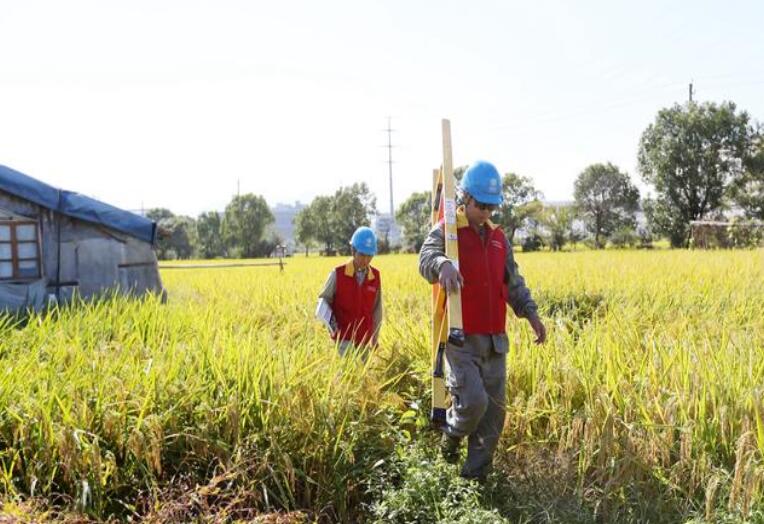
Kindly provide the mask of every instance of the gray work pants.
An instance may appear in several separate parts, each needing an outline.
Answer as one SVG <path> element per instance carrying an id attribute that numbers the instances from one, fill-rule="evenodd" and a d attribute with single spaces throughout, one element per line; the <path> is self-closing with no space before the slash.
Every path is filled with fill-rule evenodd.
<path id="1" fill-rule="evenodd" d="M 340 340 L 337 346 L 339 355 L 342 357 L 352 354 L 360 357 L 363 362 L 367 362 L 371 348 L 368 344 L 359 347 L 355 345 L 352 340 Z"/>
<path id="2" fill-rule="evenodd" d="M 466 477 L 478 477 L 486 475 L 491 468 L 493 456 L 504 425 L 505 413 L 506 377 L 506 355 L 508 351 L 508 341 L 506 333 L 498 335 L 467 335 L 464 346 L 460 348 L 449 344 L 446 350 L 446 384 L 453 403 L 447 412 L 447 434 L 458 437 L 468 437 L 468 453 L 461 474 Z"/>

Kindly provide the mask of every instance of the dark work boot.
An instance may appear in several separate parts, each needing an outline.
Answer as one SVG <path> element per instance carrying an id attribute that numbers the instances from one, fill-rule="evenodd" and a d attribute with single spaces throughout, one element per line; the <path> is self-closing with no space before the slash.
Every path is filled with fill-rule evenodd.
<path id="1" fill-rule="evenodd" d="M 470 480 L 475 482 L 479 484 L 480 485 L 485 485 L 487 482 L 487 475 L 485 474 L 473 475 L 465 475 L 463 472 L 460 476 L 466 480 Z"/>
<path id="2" fill-rule="evenodd" d="M 441 442 L 441 452 L 445 461 L 450 464 L 454 464 L 459 460 L 460 452 L 461 438 L 444 433 Z"/>

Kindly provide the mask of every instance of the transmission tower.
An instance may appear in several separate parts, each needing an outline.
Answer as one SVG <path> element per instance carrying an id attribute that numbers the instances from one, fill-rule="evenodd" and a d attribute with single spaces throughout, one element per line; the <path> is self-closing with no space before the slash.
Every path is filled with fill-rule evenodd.
<path id="1" fill-rule="evenodd" d="M 389 187 L 389 193 L 390 216 L 392 220 L 394 216 L 393 189 L 392 164 L 393 163 L 392 156 L 392 145 L 391 136 L 393 129 L 391 129 L 391 117 L 387 117 L 388 123 L 386 131 L 387 132 L 388 140 L 387 146 L 388 152 L 388 157 Z"/>

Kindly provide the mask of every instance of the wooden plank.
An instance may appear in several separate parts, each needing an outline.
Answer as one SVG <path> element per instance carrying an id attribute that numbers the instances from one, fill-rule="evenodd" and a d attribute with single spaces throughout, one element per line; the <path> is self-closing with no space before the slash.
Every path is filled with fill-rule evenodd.
<path id="1" fill-rule="evenodd" d="M 432 359 L 433 357 L 431 423 L 434 428 L 445 430 L 447 426 L 446 413 L 448 400 L 445 385 L 445 353 L 448 343 L 461 347 L 464 343 L 461 306 L 461 289 L 453 290 L 447 297 L 444 289 L 437 282 L 433 284 L 432 305 Z M 450 124 L 449 120 L 442 120 L 443 160 L 441 169 L 433 171 L 433 183 L 431 220 L 433 225 L 444 222 L 444 231 L 445 253 L 458 271 L 459 265 L 456 217 L 455 182 L 453 172 Z"/>
<path id="2" fill-rule="evenodd" d="M 452 262 L 455 268 L 459 271 L 458 241 L 457 236 L 455 188 L 455 181 L 453 173 L 452 151 L 450 122 L 446 119 L 442 119 L 443 155 L 444 216 L 445 224 L 445 247 L 446 255 Z M 462 346 L 464 342 L 464 337 L 462 320 L 461 289 L 457 290 L 449 294 L 447 303 L 448 307 L 448 314 L 449 342 L 458 346 Z"/>
<path id="3" fill-rule="evenodd" d="M 431 423 L 433 427 L 442 430 L 446 425 L 447 394 L 445 386 L 444 355 L 447 340 L 446 331 L 446 299 L 445 292 L 437 281 L 432 286 L 431 354 L 432 362 L 432 377 L 431 381 L 432 395 Z M 431 223 L 433 227 L 437 226 L 443 217 L 443 185 L 442 170 L 434 169 L 433 177 Z"/>

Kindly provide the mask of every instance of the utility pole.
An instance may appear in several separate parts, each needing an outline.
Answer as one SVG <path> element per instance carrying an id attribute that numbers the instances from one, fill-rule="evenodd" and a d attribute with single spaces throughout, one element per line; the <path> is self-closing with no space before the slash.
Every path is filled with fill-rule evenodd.
<path id="1" fill-rule="evenodd" d="M 388 142 L 387 146 L 388 150 L 388 160 L 389 182 L 389 189 L 390 193 L 389 198 L 390 210 L 390 214 L 391 220 L 394 220 L 393 190 L 392 167 L 392 151 L 391 134 L 393 130 L 391 128 L 391 117 L 388 117 L 388 125 L 386 130 L 388 137 Z"/>
<path id="2" fill-rule="evenodd" d="M 693 84 L 694 83 L 690 82 L 689 87 L 689 102 L 692 103 L 693 101 Z"/>

